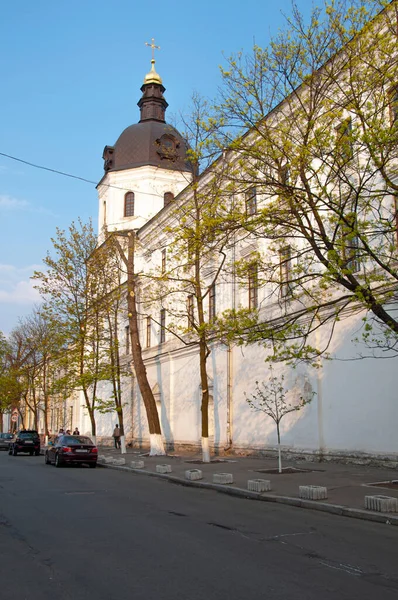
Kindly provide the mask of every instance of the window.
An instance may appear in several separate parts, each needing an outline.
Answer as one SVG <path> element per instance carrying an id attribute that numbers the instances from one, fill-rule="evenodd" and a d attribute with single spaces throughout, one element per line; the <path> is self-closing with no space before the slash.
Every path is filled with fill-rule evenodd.
<path id="1" fill-rule="evenodd" d="M 166 206 L 171 203 L 174 199 L 174 194 L 171 192 L 168 192 L 164 193 L 164 206 Z"/>
<path id="2" fill-rule="evenodd" d="M 389 102 L 390 118 L 390 122 L 392 126 L 397 121 L 398 117 L 398 85 L 397 85 L 390 89 L 389 94 Z"/>
<path id="3" fill-rule="evenodd" d="M 341 159 L 345 162 L 352 159 L 353 155 L 352 130 L 352 122 L 350 117 L 341 122 L 339 126 L 336 129 L 336 133 L 337 137 L 336 142 L 337 159 Z"/>
<path id="4" fill-rule="evenodd" d="M 281 297 L 285 298 L 290 295 L 292 290 L 291 279 L 291 246 L 286 246 L 281 248 L 279 252 L 280 262 L 280 271 Z"/>
<path id="5" fill-rule="evenodd" d="M 160 314 L 160 343 L 164 343 L 166 339 L 166 311 L 165 309 L 161 309 Z"/>
<path id="6" fill-rule="evenodd" d="M 194 296 L 190 294 L 187 298 L 187 310 L 188 328 L 192 330 L 194 323 Z"/>
<path id="7" fill-rule="evenodd" d="M 133 192 L 129 192 L 125 194 L 124 205 L 124 217 L 130 217 L 134 216 L 134 210 L 135 196 Z"/>
<path id="8" fill-rule="evenodd" d="M 345 262 L 345 268 L 352 273 L 357 273 L 360 269 L 359 257 L 358 255 L 359 241 L 356 230 L 357 230 L 357 218 L 356 213 L 350 213 L 345 218 L 345 222 L 343 226 L 343 258 Z"/>
<path id="9" fill-rule="evenodd" d="M 125 328 L 125 353 L 126 355 L 130 354 L 130 329 L 128 324 Z"/>
<path id="10" fill-rule="evenodd" d="M 216 288 L 214 282 L 209 288 L 209 321 L 213 321 L 215 319 L 216 315 Z"/>
<path id="11" fill-rule="evenodd" d="M 250 266 L 249 271 L 248 281 L 249 285 L 249 308 L 254 309 L 258 307 L 258 265 L 255 263 Z"/>
<path id="12" fill-rule="evenodd" d="M 288 163 L 286 163 L 280 167 L 278 178 L 280 183 L 282 187 L 284 186 L 288 186 L 290 183 L 290 167 Z"/>
<path id="13" fill-rule="evenodd" d="M 246 213 L 248 215 L 255 215 L 257 212 L 257 206 L 256 187 L 252 187 L 247 191 L 245 195 Z"/>
<path id="14" fill-rule="evenodd" d="M 162 251 L 161 268 L 161 272 L 164 273 L 166 272 L 166 249 L 163 249 Z"/>
<path id="15" fill-rule="evenodd" d="M 107 205 L 105 200 L 103 203 L 103 225 L 106 226 L 107 222 Z"/>
<path id="16" fill-rule="evenodd" d="M 195 243 L 194 239 L 193 237 L 189 237 L 187 243 L 187 257 L 188 263 L 191 263 L 194 257 Z"/>
<path id="17" fill-rule="evenodd" d="M 146 318 L 146 346 L 147 348 L 151 347 L 151 317 L 149 316 L 147 317 Z"/>

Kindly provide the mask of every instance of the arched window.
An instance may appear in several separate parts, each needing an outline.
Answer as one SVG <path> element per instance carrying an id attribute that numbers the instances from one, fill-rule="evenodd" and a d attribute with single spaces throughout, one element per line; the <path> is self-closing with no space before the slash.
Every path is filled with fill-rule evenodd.
<path id="1" fill-rule="evenodd" d="M 130 217 L 134 216 L 134 205 L 135 197 L 133 192 L 129 192 L 125 194 L 124 205 L 124 216 L 126 217 Z"/>
<path id="2" fill-rule="evenodd" d="M 171 192 L 168 192 L 164 193 L 164 206 L 166 206 L 171 203 L 174 199 L 174 194 Z"/>

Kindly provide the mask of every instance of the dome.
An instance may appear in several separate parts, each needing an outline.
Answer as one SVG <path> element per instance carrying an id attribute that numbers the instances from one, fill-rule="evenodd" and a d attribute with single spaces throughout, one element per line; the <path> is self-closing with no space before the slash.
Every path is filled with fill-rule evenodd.
<path id="1" fill-rule="evenodd" d="M 187 147 L 183 138 L 174 127 L 166 123 L 153 120 L 146 120 L 128 127 L 121 134 L 113 148 L 111 164 L 107 170 L 114 171 L 149 165 L 173 170 L 186 171 L 192 170 L 186 158 Z"/>
<path id="2" fill-rule="evenodd" d="M 131 125 L 124 130 L 114 146 L 106 146 L 103 155 L 105 172 L 123 170 L 143 166 L 153 166 L 173 170 L 192 172 L 192 168 L 187 159 L 187 144 L 176 129 L 165 122 L 165 112 L 168 105 L 163 95 L 165 90 L 160 77 L 155 70 L 155 62 L 153 58 L 151 71 L 147 74 L 141 87 L 142 95 L 138 103 L 141 117 L 139 123 Z"/>

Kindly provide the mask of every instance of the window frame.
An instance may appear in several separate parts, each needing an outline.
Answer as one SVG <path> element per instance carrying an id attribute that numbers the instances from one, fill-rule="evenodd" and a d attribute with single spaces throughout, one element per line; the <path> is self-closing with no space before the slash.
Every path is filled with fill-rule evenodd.
<path id="1" fill-rule="evenodd" d="M 248 216 L 252 216 L 257 214 L 257 190 L 256 186 L 252 186 L 252 187 L 248 189 L 245 193 L 245 203 L 246 215 Z"/>
<path id="2" fill-rule="evenodd" d="M 164 208 L 173 202 L 175 196 L 174 195 L 172 192 L 168 191 L 169 192 L 165 192 L 163 196 L 164 202 Z"/>
<path id="3" fill-rule="evenodd" d="M 159 340 L 160 338 L 160 343 L 165 343 L 166 339 L 166 309 L 162 308 L 160 311 L 160 335 Z"/>
<path id="4" fill-rule="evenodd" d="M 151 333 L 152 323 L 151 316 L 147 316 L 146 319 L 146 337 L 145 341 L 146 345 L 146 348 L 150 348 L 151 346 Z"/>
<path id="5" fill-rule="evenodd" d="M 217 284 L 213 283 L 209 286 L 209 322 L 214 321 L 216 317 L 216 285 Z"/>
<path id="6" fill-rule="evenodd" d="M 280 283 L 280 293 L 281 297 L 285 299 L 289 297 L 292 293 L 292 283 L 291 279 L 292 271 L 292 249 L 290 245 L 285 245 L 279 249 L 279 261 Z"/>
<path id="7" fill-rule="evenodd" d="M 187 313 L 188 329 L 192 330 L 194 325 L 194 295 L 190 293 L 187 297 Z"/>
<path id="8" fill-rule="evenodd" d="M 249 305 L 249 309 L 258 309 L 258 291 L 259 287 L 258 282 L 258 264 L 257 262 L 250 265 L 248 273 L 248 285 Z"/>
<path id="9" fill-rule="evenodd" d="M 167 261 L 167 253 L 166 249 L 163 249 L 161 252 L 161 272 L 162 274 L 166 273 Z"/>
<path id="10" fill-rule="evenodd" d="M 124 199 L 124 217 L 126 218 L 135 216 L 135 195 L 133 191 L 130 191 L 125 194 Z"/>

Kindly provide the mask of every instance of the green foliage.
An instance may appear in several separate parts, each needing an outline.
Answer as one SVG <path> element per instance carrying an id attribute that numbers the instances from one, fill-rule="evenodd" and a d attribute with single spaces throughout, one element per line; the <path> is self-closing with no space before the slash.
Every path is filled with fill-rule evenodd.
<path id="1" fill-rule="evenodd" d="M 266 49 L 255 45 L 251 56 L 237 55 L 229 59 L 227 68 L 222 71 L 224 83 L 219 111 L 225 130 L 224 145 L 229 144 L 238 159 L 236 173 L 230 173 L 236 192 L 242 194 L 250 186 L 255 186 L 260 200 L 258 214 L 240 225 L 241 230 L 264 242 L 264 252 L 256 257 L 260 281 L 267 298 L 269 310 L 257 313 L 257 322 L 250 326 L 242 313 L 240 323 L 234 314 L 226 314 L 223 323 L 230 339 L 234 328 L 239 341 L 261 341 L 272 349 L 272 356 L 281 360 L 306 360 L 316 364 L 318 356 L 327 355 L 336 324 L 341 320 L 362 313 L 366 313 L 367 325 L 361 340 L 376 350 L 387 349 L 394 356 L 398 349 L 398 322 L 394 309 L 398 289 L 396 212 L 398 195 L 397 170 L 398 159 L 396 106 L 391 104 L 398 80 L 396 41 L 397 22 L 396 3 L 335 0 L 314 9 L 307 23 L 295 5 L 284 30 L 277 34 Z M 243 262 L 237 265 L 237 275 L 243 283 L 251 266 Z M 280 259 L 287 245 L 290 258 Z M 371 21 L 372 17 L 385 6 L 385 10 Z M 326 332 L 321 341 L 320 330 Z"/>

